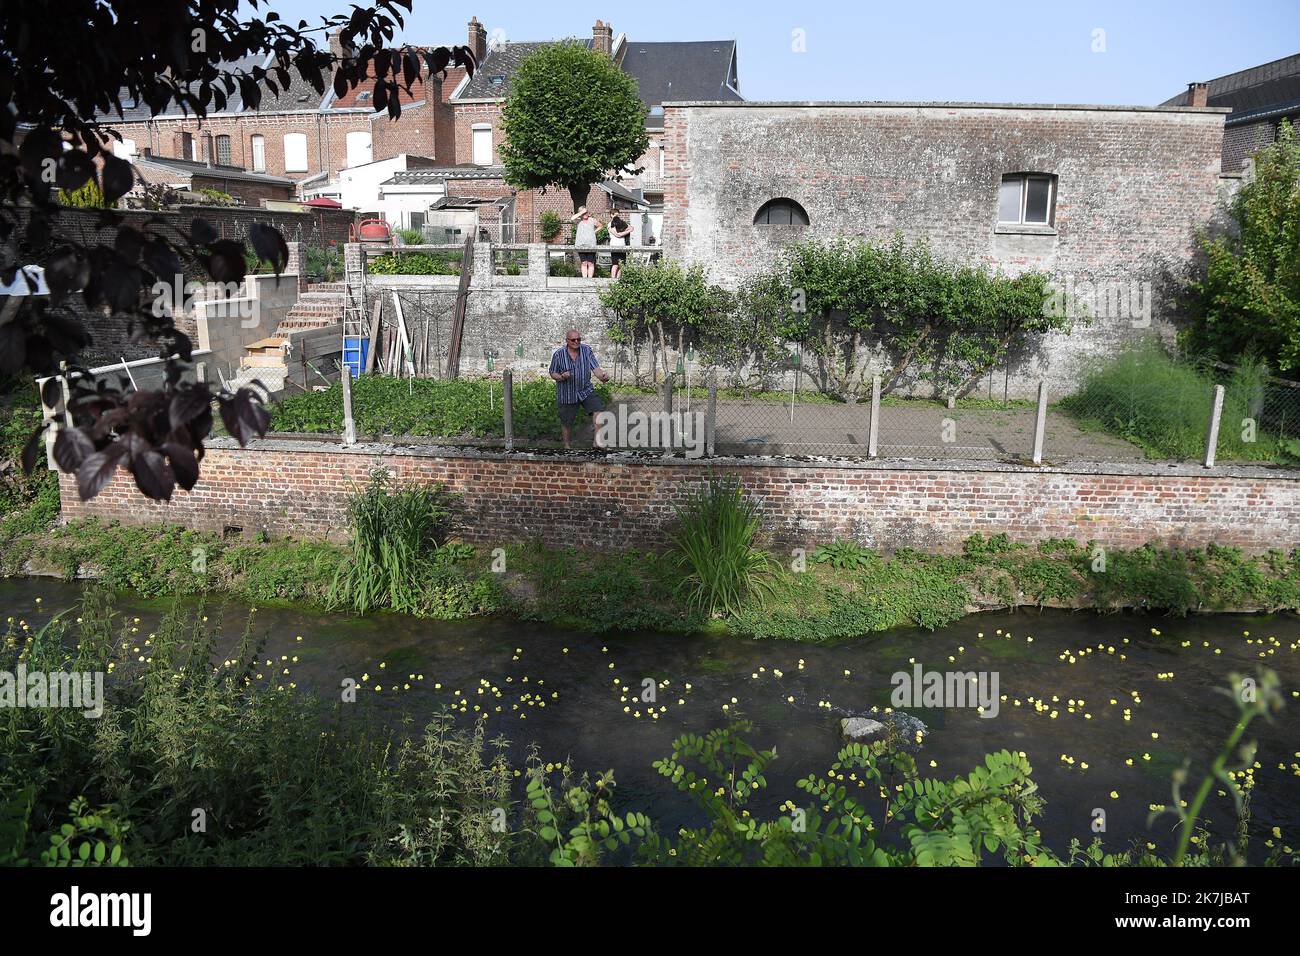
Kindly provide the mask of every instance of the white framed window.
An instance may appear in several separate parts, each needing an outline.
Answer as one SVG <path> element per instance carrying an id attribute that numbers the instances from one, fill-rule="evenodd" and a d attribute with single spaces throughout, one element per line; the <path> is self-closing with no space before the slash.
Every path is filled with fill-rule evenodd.
<path id="1" fill-rule="evenodd" d="M 492 134 L 492 128 L 490 124 L 477 124 L 472 127 L 472 163 L 481 166 L 488 166 L 492 164 L 493 153 Z"/>
<path id="2" fill-rule="evenodd" d="M 265 157 L 265 137 L 260 134 L 253 134 L 250 139 L 252 170 L 256 172 L 264 172 L 266 168 Z"/>
<path id="3" fill-rule="evenodd" d="M 998 223 L 1013 225 L 1050 225 L 1054 220 L 1054 208 L 1056 192 L 1056 177 L 1046 174 L 1016 173 L 1003 176 L 1000 184 L 998 208 Z"/>
<path id="4" fill-rule="evenodd" d="M 308 170 L 307 153 L 307 138 L 305 133 L 289 133 L 284 135 L 284 159 L 286 172 L 304 172 Z"/>
<path id="5" fill-rule="evenodd" d="M 346 134 L 346 146 L 347 166 L 352 167 L 367 164 L 372 161 L 372 137 L 370 131 L 351 131 Z"/>
<path id="6" fill-rule="evenodd" d="M 193 135 L 189 132 L 181 132 L 181 158 L 192 161 L 198 161 L 198 154 L 197 143 Z"/>

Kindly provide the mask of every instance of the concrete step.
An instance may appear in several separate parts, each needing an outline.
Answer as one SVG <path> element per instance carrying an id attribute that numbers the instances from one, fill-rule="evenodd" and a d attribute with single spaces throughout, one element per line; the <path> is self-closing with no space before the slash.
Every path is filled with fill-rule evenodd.
<path id="1" fill-rule="evenodd" d="M 246 346 L 247 352 L 261 352 L 263 353 L 281 350 L 288 340 L 287 337 L 272 336 L 257 341 Z"/>
<path id="2" fill-rule="evenodd" d="M 255 353 L 246 355 L 242 361 L 244 367 L 264 369 L 268 368 L 277 369 L 286 369 L 284 355 L 278 352 L 273 354 Z"/>

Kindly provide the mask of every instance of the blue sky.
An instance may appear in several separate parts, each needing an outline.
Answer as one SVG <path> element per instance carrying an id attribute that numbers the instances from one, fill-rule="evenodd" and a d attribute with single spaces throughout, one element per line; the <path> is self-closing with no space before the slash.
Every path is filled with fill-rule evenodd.
<path id="1" fill-rule="evenodd" d="M 514 41 L 588 35 L 598 17 L 635 40 L 737 39 L 741 93 L 748 99 L 832 99 L 1155 104 L 1185 88 L 1189 81 L 1206 79 L 1300 52 L 1300 0 L 1177 0 L 1127 0 L 1123 2 L 970 2 L 939 0 L 780 3 L 767 0 L 730 4 L 652 0 L 582 3 L 466 0 L 461 4 L 415 0 L 403 39 L 421 43 L 464 43 L 470 15 Z M 317 23 L 322 12 L 350 10 L 345 0 L 270 0 L 269 6 L 287 19 Z M 805 52 L 794 51 L 797 30 L 803 31 Z"/>

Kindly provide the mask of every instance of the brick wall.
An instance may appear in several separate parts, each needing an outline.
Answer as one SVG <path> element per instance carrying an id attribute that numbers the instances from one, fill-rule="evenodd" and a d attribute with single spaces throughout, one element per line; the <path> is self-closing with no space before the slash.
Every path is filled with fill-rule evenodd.
<path id="1" fill-rule="evenodd" d="M 333 174 L 347 167 L 346 139 L 349 132 L 369 132 L 372 137 L 372 155 L 374 162 L 406 152 L 432 157 L 449 164 L 455 161 L 455 137 L 451 106 L 444 101 L 444 89 L 457 81 L 453 76 L 444 81 L 436 77 L 431 82 L 417 81 L 409 98 L 404 93 L 402 116 L 392 121 L 386 111 L 378 113 L 367 107 L 292 112 L 213 115 L 201 120 L 193 117 L 159 117 L 149 121 L 119 122 L 108 124 L 125 138 L 133 141 L 137 152 L 149 149 L 157 156 L 189 159 L 182 146 L 186 132 L 197 145 L 199 161 L 207 159 L 207 143 L 220 135 L 230 136 L 230 164 L 253 170 L 252 136 L 261 135 L 264 141 L 264 173 L 300 180 L 323 171 Z M 297 132 L 306 136 L 308 168 L 290 170 L 285 167 L 284 135 Z M 407 105 L 424 99 L 424 105 Z"/>
<path id="2" fill-rule="evenodd" d="M 846 237 L 926 239 L 939 255 L 957 262 L 1016 272 L 1041 269 L 1064 281 L 1118 283 L 1125 289 L 1149 285 L 1150 321 L 1095 314 L 1090 324 L 1076 323 L 1071 335 L 1057 334 L 1012 369 L 1011 394 L 1032 395 L 1040 376 L 1059 388 L 1072 388 L 1089 358 L 1112 353 L 1132 339 L 1154 333 L 1171 337 L 1176 302 L 1171 281 L 1192 259 L 1196 231 L 1210 222 L 1218 196 L 1224 117 L 1223 111 L 925 104 L 768 104 L 672 105 L 665 108 L 664 246 L 702 265 L 725 284 L 770 267 L 791 240 Z M 1050 227 L 1004 227 L 997 222 L 1001 176 L 1022 171 L 1056 176 L 1055 218 Z M 795 200 L 809 213 L 808 227 L 754 225 L 754 215 L 767 200 L 780 197 Z"/>
<path id="3" fill-rule="evenodd" d="M 1223 168 L 1225 172 L 1239 170 L 1243 167 L 1244 161 L 1260 150 L 1272 144 L 1276 138 L 1277 121 L 1273 118 L 1225 127 L 1223 150 Z M 1299 114 L 1291 119 L 1293 123 L 1300 119 Z"/>
<path id="4" fill-rule="evenodd" d="M 247 535 L 264 529 L 272 535 L 342 539 L 346 534 L 346 496 L 378 466 L 421 482 L 442 482 L 464 497 L 460 516 L 464 538 L 484 545 L 540 537 L 556 544 L 571 544 L 576 527 L 585 546 L 659 546 L 674 506 L 710 474 L 736 474 L 764 508 L 763 527 L 779 547 L 812 547 L 839 536 L 887 551 L 904 546 L 951 552 L 972 532 L 1003 533 L 1025 543 L 1058 536 L 1126 548 L 1149 542 L 1174 546 L 1232 545 L 1254 552 L 1300 546 L 1300 474 L 1267 478 L 1261 470 L 1211 473 L 1192 467 L 1146 471 L 1115 466 L 1104 473 L 992 466 L 977 470 L 881 462 L 838 466 L 792 462 L 767 464 L 657 460 L 622 463 L 574 458 L 467 453 L 360 445 L 348 450 L 327 443 L 268 439 L 241 450 L 227 440 L 213 443 L 203 463 L 201 484 L 167 504 L 146 503 L 123 471 L 91 503 L 78 502 L 72 479 L 60 478 L 65 518 L 92 516 L 132 523 L 167 521 L 214 532 L 237 526 Z"/>
<path id="5" fill-rule="evenodd" d="M 493 141 L 493 163 L 500 163 L 499 147 L 505 139 L 501 114 L 503 104 L 496 102 L 468 103 L 453 103 L 454 151 L 454 163 L 465 164 L 473 162 L 472 137 L 472 130 L 475 125 L 487 123 L 492 125 Z"/>

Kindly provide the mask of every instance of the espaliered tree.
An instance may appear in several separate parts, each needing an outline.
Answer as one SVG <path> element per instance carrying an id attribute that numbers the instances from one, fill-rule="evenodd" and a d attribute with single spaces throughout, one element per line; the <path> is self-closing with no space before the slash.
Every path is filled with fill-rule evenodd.
<path id="1" fill-rule="evenodd" d="M 645 266 L 633 264 L 626 266 L 619 279 L 601 292 L 601 304 L 615 314 L 609 332 L 615 341 L 632 347 L 635 358 L 635 376 L 641 385 L 640 352 L 643 344 L 648 344 L 651 358 L 650 381 L 657 381 L 657 370 L 668 366 L 668 347 L 671 340 L 680 355 L 688 344 L 701 346 L 707 353 L 726 339 L 732 307 L 731 296 L 727 291 L 708 282 L 702 267 L 697 265 L 684 268 L 674 261 Z"/>
<path id="2" fill-rule="evenodd" d="M 645 129 L 646 109 L 639 97 L 636 82 L 602 54 L 572 41 L 544 47 L 522 59 L 513 81 L 502 115 L 505 140 L 500 148 L 508 183 L 519 189 L 563 188 L 570 193 L 575 211 L 587 203 L 590 187 L 624 171 L 641 172 L 634 165 L 650 145 Z"/>
<path id="3" fill-rule="evenodd" d="M 120 466 L 129 469 L 143 495 L 159 501 L 195 485 L 216 409 L 230 434 L 243 443 L 266 432 L 269 417 L 256 392 L 245 387 L 233 392 L 183 380 L 193 344 L 174 324 L 171 303 L 183 300 L 183 262 L 195 263 L 218 284 L 240 283 L 247 271 L 244 243 L 220 238 L 215 227 L 199 217 L 177 229 L 155 219 L 128 226 L 112 207 L 136 184 L 134 168 L 112 152 L 114 116 L 122 117 L 125 104 L 140 104 L 156 115 L 173 105 L 197 119 L 224 108 L 236 91 L 249 109 L 287 89 L 296 73 L 322 94 L 330 83 L 338 96 L 363 83 L 372 90 L 374 108 L 396 119 L 422 70 L 441 74 L 454 63 L 472 71 L 475 63 L 468 47 L 425 49 L 389 46 L 412 0 L 380 0 L 372 7 L 353 6 L 351 14 L 322 17 L 319 26 L 285 24 L 275 12 L 247 18 L 241 6 L 258 12 L 259 0 L 10 0 L 0 7 L 0 280 L 35 285 L 21 265 L 42 263 L 50 296 L 9 296 L 0 310 L 0 374 L 66 375 L 72 389 L 68 406 L 74 427 L 59 429 L 53 454 L 61 470 L 75 474 L 82 499 L 96 496 Z M 165 384 L 160 389 L 135 391 L 86 377 L 78 355 L 91 339 L 78 313 L 101 311 L 126 319 L 135 341 L 154 341 L 166 363 Z M 97 243 L 83 235 L 85 209 L 75 224 L 57 196 L 77 193 L 93 182 L 104 201 L 95 224 L 110 237 Z M 255 224 L 247 232 L 253 253 L 279 273 L 287 263 L 287 243 L 271 226 Z M 33 433 L 21 456 L 29 473 L 37 460 L 43 428 Z M 326 32 L 339 27 L 347 57 L 335 58 L 324 41 Z M 269 54 L 270 62 L 243 70 L 227 66 L 252 54 Z M 52 379 L 43 398 L 54 406 L 60 390 Z"/>
<path id="4" fill-rule="evenodd" d="M 886 392 L 911 379 L 930 381 L 941 396 L 960 397 L 1031 335 L 1068 328 L 1067 315 L 1044 308 L 1049 299 L 1048 275 L 1036 271 L 1013 278 L 979 268 L 954 266 L 935 256 L 924 241 L 909 243 L 897 235 L 885 243 L 839 240 L 826 244 L 811 241 L 792 244 L 772 271 L 755 280 L 754 287 L 764 292 L 756 301 L 781 310 L 776 325 L 815 354 L 822 390 L 854 403 L 868 390 L 867 375 L 877 352 L 890 363 L 880 376 Z"/>

